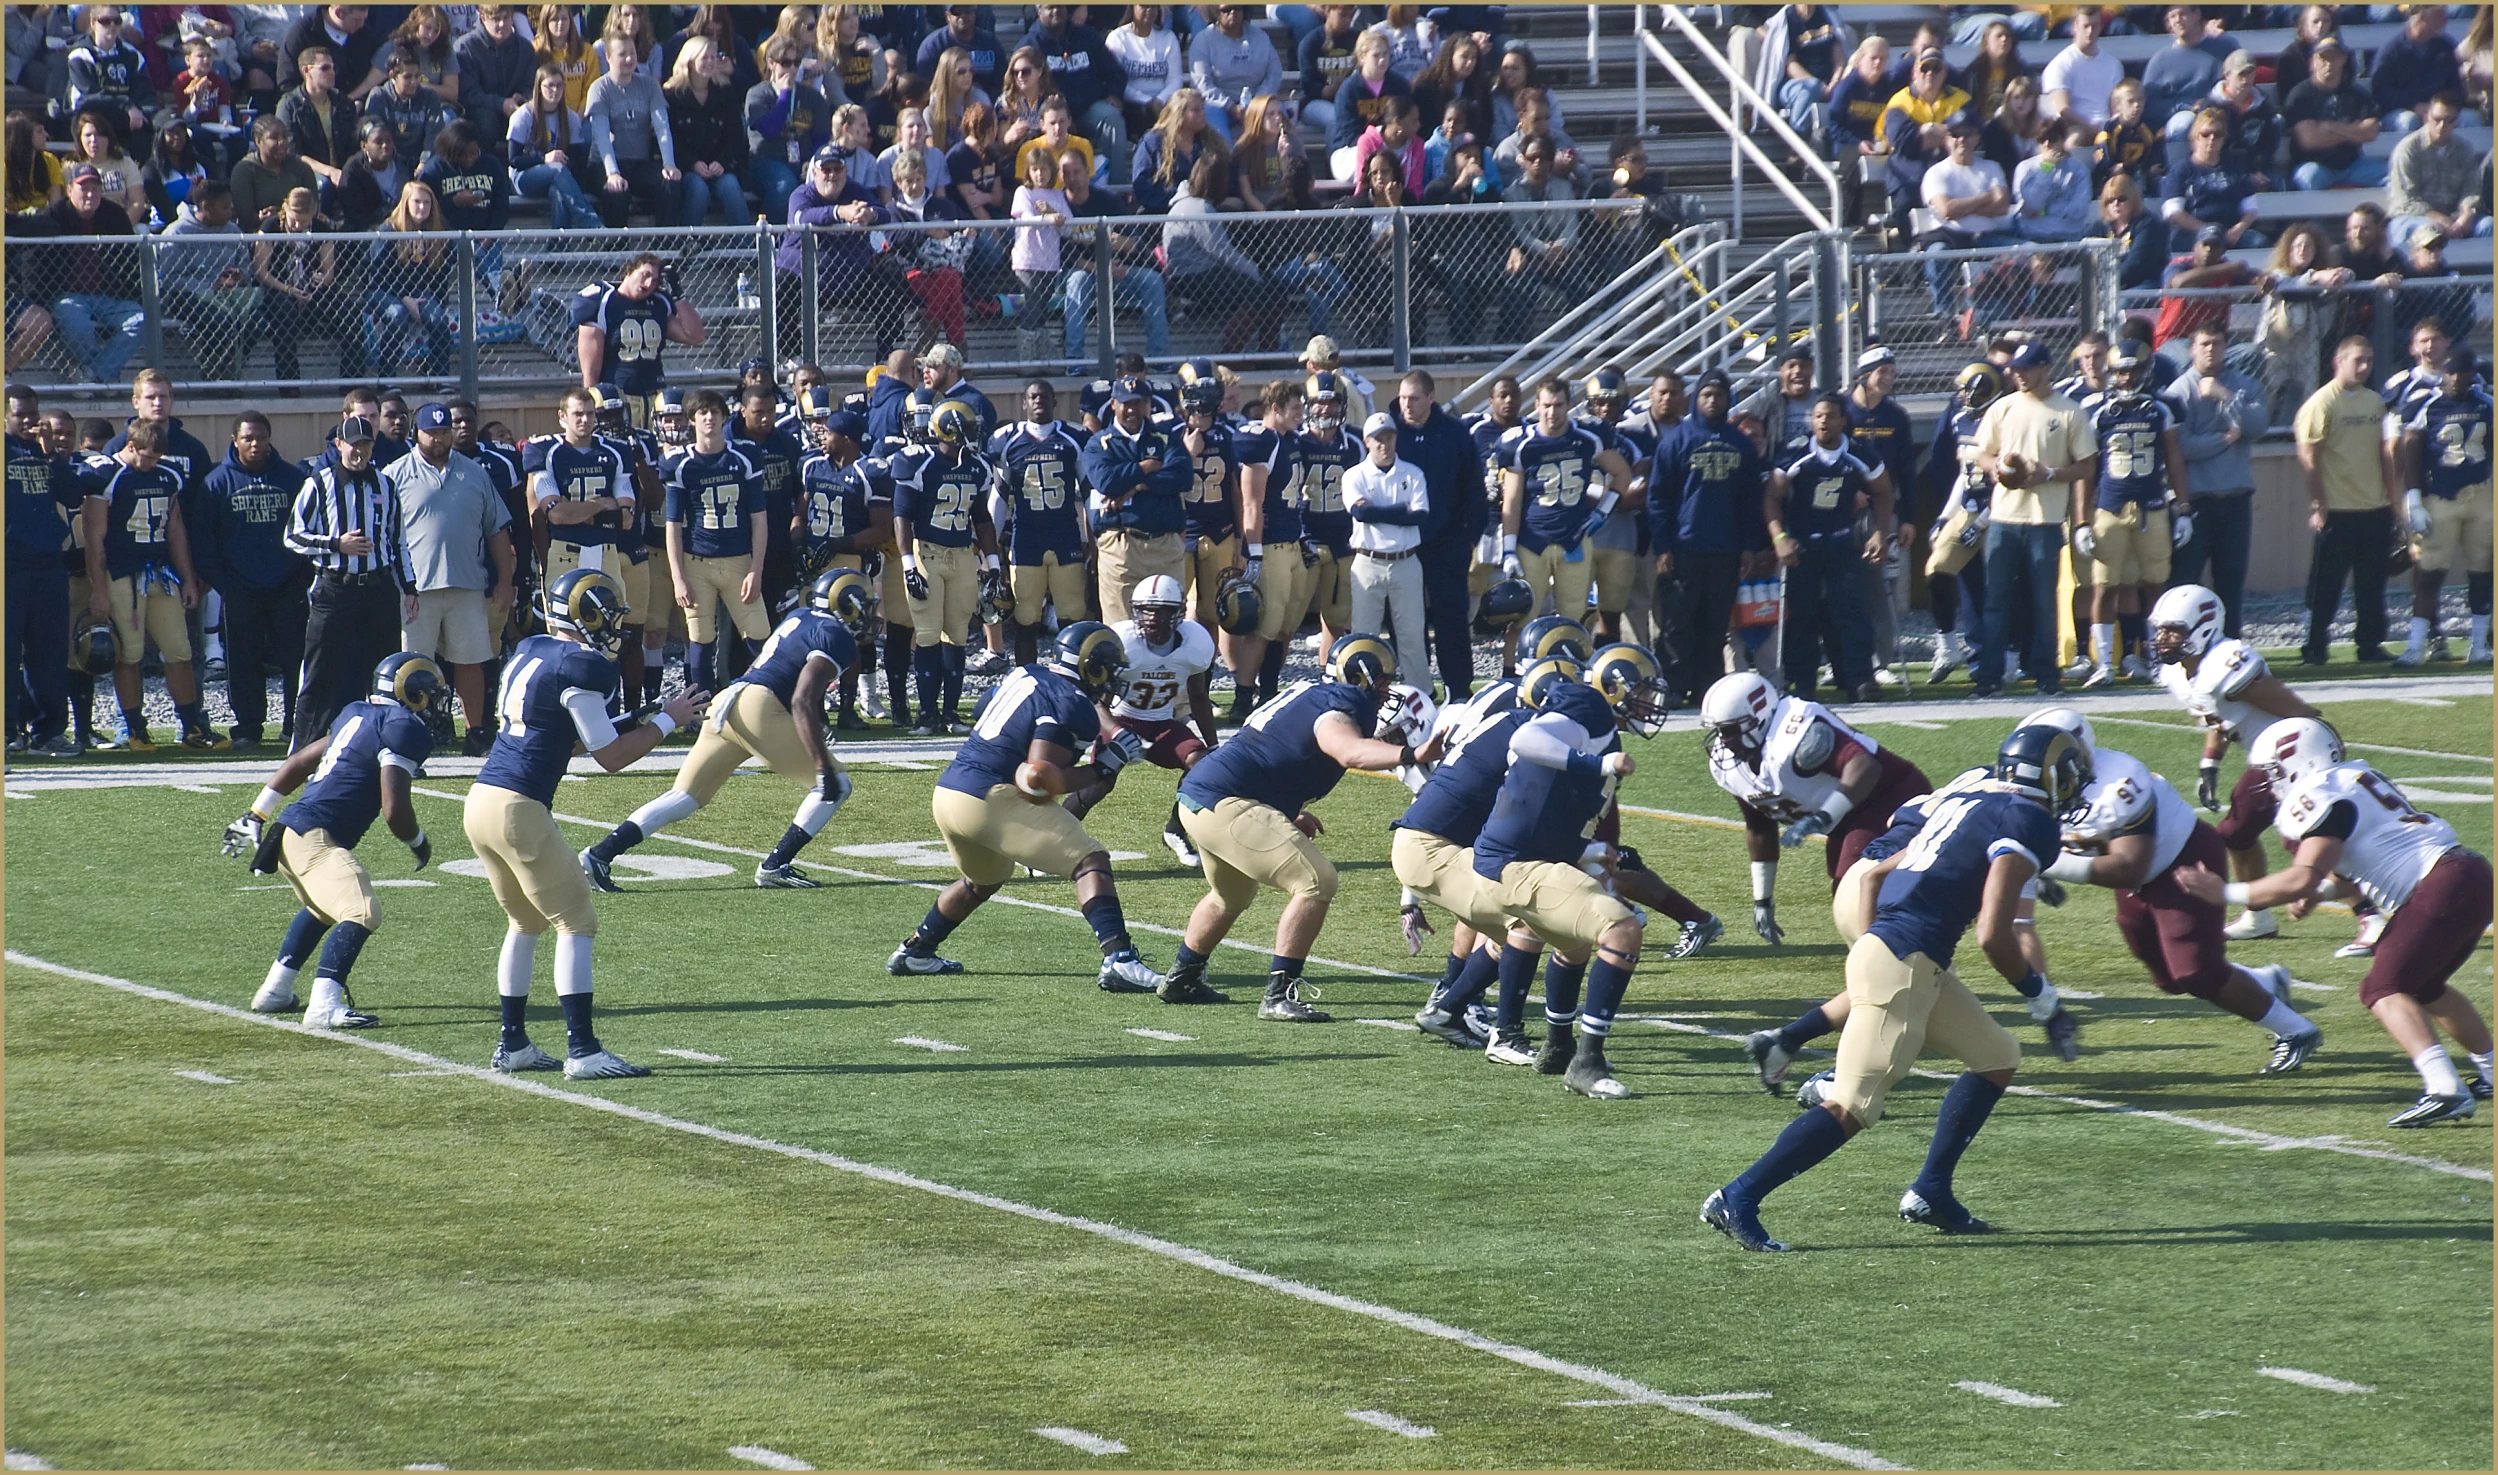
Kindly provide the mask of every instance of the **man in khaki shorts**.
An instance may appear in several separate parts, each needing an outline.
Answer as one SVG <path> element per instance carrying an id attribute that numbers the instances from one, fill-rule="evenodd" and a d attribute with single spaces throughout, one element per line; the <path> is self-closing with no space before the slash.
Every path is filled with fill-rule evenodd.
<path id="1" fill-rule="evenodd" d="M 467 721 L 466 756 L 481 756 L 491 743 L 494 720 L 485 700 L 484 665 L 500 653 L 498 638 L 514 589 L 515 557 L 508 532 L 509 513 L 482 464 L 456 451 L 448 406 L 427 402 L 415 414 L 416 448 L 382 472 L 396 492 L 401 534 L 408 558 L 406 576 L 414 592 L 414 617 L 402 620 L 402 649 L 432 658 L 447 668 Z"/>
<path id="2" fill-rule="evenodd" d="M 1261 393 L 1262 420 L 1234 435 L 1240 470 L 1240 513 L 1246 577 L 1259 588 L 1261 614 L 1257 631 L 1237 636 L 1232 659 L 1236 691 L 1231 717 L 1244 722 L 1259 702 L 1276 694 L 1272 679 L 1263 675 L 1265 653 L 1271 642 L 1290 639 L 1307 611 L 1314 585 L 1302 556 L 1303 506 L 1299 449 L 1305 392 L 1297 381 L 1272 380 Z"/>
<path id="3" fill-rule="evenodd" d="M 762 597 L 769 517 L 761 476 L 746 451 L 727 442 L 727 403 L 716 391 L 702 390 L 689 397 L 688 415 L 695 433 L 692 446 L 669 457 L 660 473 L 664 494 L 667 561 L 679 606 L 687 612 L 689 681 L 712 686 L 714 646 L 724 633 L 718 627 L 718 610 L 725 604 L 736 631 L 752 644 L 770 633 Z"/>
<path id="4" fill-rule="evenodd" d="M 2090 655 L 2093 667 L 2081 684 L 2085 690 L 2110 685 L 2122 673 L 2148 679 L 2147 614 L 2169 580 L 2172 546 L 2179 536 L 2173 520 L 2184 516 L 2189 494 L 2177 415 L 2169 402 L 2149 392 L 2149 349 L 2137 339 L 2124 338 L 2111 347 L 2108 368 L 2111 388 L 2082 404 L 2098 450 L 2094 497 L 2088 511 L 2078 510 L 2072 539 L 2079 575 L 2085 562 L 2091 593 Z M 2118 648 L 2121 622 L 2124 648 Z"/>

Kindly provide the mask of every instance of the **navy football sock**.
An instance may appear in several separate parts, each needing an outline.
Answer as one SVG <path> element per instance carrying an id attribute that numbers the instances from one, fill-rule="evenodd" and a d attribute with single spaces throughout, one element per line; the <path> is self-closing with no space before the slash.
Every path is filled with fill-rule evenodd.
<path id="1" fill-rule="evenodd" d="M 685 648 L 685 669 L 688 688 L 715 689 L 712 682 L 714 642 L 697 643 L 689 640 Z"/>
<path id="2" fill-rule="evenodd" d="M 501 995 L 500 999 L 502 1023 L 502 1045 L 507 1049 L 518 1049 L 527 1042 L 525 1025 L 526 995 Z"/>
<path id="3" fill-rule="evenodd" d="M 276 961 L 289 968 L 299 970 L 312 955 L 328 927 L 309 908 L 300 910 L 290 924 L 281 945 Z"/>
<path id="4" fill-rule="evenodd" d="M 1545 973 L 1545 1016 L 1548 1024 L 1563 1025 L 1572 1023 L 1577 1017 L 1581 984 L 1586 972 L 1586 963 L 1568 964 L 1555 954 L 1548 958 Z"/>
<path id="5" fill-rule="evenodd" d="M 2127 655 L 2134 653 L 2147 638 L 2147 613 L 2118 613 L 2121 647 L 2118 656 L 2120 661 Z"/>
<path id="6" fill-rule="evenodd" d="M 593 843 L 590 852 L 602 861 L 612 861 L 617 856 L 639 845 L 645 837 L 640 827 L 630 820 L 619 823 L 608 835 Z"/>
<path id="7" fill-rule="evenodd" d="M 1830 1032 L 1831 1026 L 1821 1006 L 1816 1006 L 1777 1032 L 1780 1047 L 1792 1055 L 1800 1051 L 1809 1041 Z"/>
<path id="8" fill-rule="evenodd" d="M 664 680 L 664 660 L 646 660 L 642 683 L 642 700 L 645 705 L 659 700 Z"/>
<path id="9" fill-rule="evenodd" d="M 1502 1034 L 1515 1034 L 1523 1031 L 1523 1010 L 1539 955 L 1504 944 L 1496 965 L 1498 985 L 1496 1008 L 1496 1027 Z"/>
<path id="10" fill-rule="evenodd" d="M 915 668 L 915 647 L 913 635 L 908 626 L 888 628 L 885 640 L 885 674 L 890 712 L 898 722 L 909 717 L 910 674 Z"/>
<path id="11" fill-rule="evenodd" d="M 932 952 L 960 925 L 957 920 L 947 917 L 938 906 L 932 905 L 908 944 L 915 950 L 923 953 Z"/>
<path id="12" fill-rule="evenodd" d="M 1270 959 L 1270 973 L 1281 974 L 1298 979 L 1302 972 L 1305 964 L 1305 959 L 1288 958 L 1280 954 L 1273 954 Z"/>
<path id="13" fill-rule="evenodd" d="M 576 1058 L 596 1053 L 601 1048 L 593 1030 L 592 992 L 585 990 L 580 992 L 559 995 L 559 1001 L 564 1014 L 568 1039 L 568 1053 Z"/>
<path id="14" fill-rule="evenodd" d="M 355 963 L 365 942 L 371 934 L 368 928 L 354 922 L 342 921 L 331 930 L 322 954 L 316 977 L 344 982 Z"/>
<path id="15" fill-rule="evenodd" d="M 2494 574 L 2486 572 L 2476 573 L 2467 572 L 2467 611 L 2470 615 L 2486 616 L 2492 613 L 2493 584 Z"/>
<path id="16" fill-rule="evenodd" d="M 1119 899 L 1114 894 L 1098 896 L 1079 905 L 1105 955 L 1131 947 Z"/>
<path id="17" fill-rule="evenodd" d="M 1480 1002 L 1497 975 L 1497 957 L 1478 947 L 1467 954 L 1453 982 L 1443 985 L 1433 1005 L 1452 1014 L 1460 1014 Z"/>
<path id="18" fill-rule="evenodd" d="M 964 647 L 957 645 L 941 645 L 939 649 L 943 657 L 943 715 L 948 722 L 959 722 L 961 698 L 967 666 L 967 655 Z"/>
<path id="19" fill-rule="evenodd" d="M 1197 951 L 1182 943 L 1175 952 L 1172 976 L 1201 974 L 1208 961 L 1208 955 Z"/>
<path id="20" fill-rule="evenodd" d="M 937 646 L 914 646 L 912 663 L 916 682 L 919 720 L 924 724 L 933 725 L 942 719 L 941 696 L 944 672 L 942 649 Z"/>
<path id="21" fill-rule="evenodd" d="M 1454 988 L 1466 965 L 1466 955 L 1451 953 L 1445 958 L 1443 975 L 1435 987 L 1432 998 L 1435 1005 L 1440 997 Z"/>
<path id="22" fill-rule="evenodd" d="M 1277 691 L 1289 644 L 1294 637 L 1291 631 L 1267 643 L 1259 668 L 1257 686 L 1264 695 L 1271 696 Z"/>
<path id="23" fill-rule="evenodd" d="M 1600 952 L 1591 963 L 1586 976 L 1585 996 L 1579 1021 L 1582 1032 L 1595 1037 L 1606 1036 L 1630 981 L 1631 970 L 1610 960 Z"/>
<path id="24" fill-rule="evenodd" d="M 143 709 L 134 709 L 124 705 L 121 709 L 122 722 L 126 731 L 135 736 L 143 736 L 147 734 L 148 728 Z"/>
<path id="25" fill-rule="evenodd" d="M 1927 1159 L 1912 1187 L 1934 1204 L 1953 1199 L 1952 1180 L 1958 1162 L 2006 1090 L 1975 1071 L 1964 1071 L 1949 1088 L 1940 1108 Z"/>
<path id="26" fill-rule="evenodd" d="M 1728 1195 L 1757 1206 L 1769 1193 L 1826 1159 L 1848 1140 L 1845 1128 L 1832 1113 L 1817 1107 L 1800 1112 L 1781 1133 L 1769 1150 L 1727 1186 Z"/>
<path id="27" fill-rule="evenodd" d="M 788 865 L 799 851 L 814 837 L 801 825 L 792 824 L 764 860 L 763 864 L 768 868 L 776 868 Z"/>
<path id="28" fill-rule="evenodd" d="M 196 701 L 187 704 L 175 703 L 178 730 L 186 734 L 205 728 L 208 724 L 201 704 Z"/>

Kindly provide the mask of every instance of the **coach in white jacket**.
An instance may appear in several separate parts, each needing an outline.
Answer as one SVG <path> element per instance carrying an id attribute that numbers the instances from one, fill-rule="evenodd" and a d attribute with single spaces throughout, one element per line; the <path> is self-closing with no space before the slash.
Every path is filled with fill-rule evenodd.
<path id="1" fill-rule="evenodd" d="M 1384 411 L 1371 414 L 1362 428 L 1368 459 L 1344 473 L 1340 487 L 1345 507 L 1354 520 L 1351 619 L 1353 629 L 1388 634 L 1401 674 L 1426 672 L 1424 583 L 1416 556 L 1421 539 L 1420 529 L 1428 510 L 1428 490 L 1421 470 L 1397 456 L 1398 428 L 1395 419 Z"/>

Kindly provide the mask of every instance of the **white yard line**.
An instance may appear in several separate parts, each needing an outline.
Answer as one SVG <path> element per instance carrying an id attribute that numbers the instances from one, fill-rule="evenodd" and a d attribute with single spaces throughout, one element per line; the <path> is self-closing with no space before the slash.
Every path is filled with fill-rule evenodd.
<path id="1" fill-rule="evenodd" d="M 463 1072 L 446 1069 L 418 1070 L 394 1072 L 389 1073 L 391 1078 L 444 1077 L 459 1075 Z"/>
<path id="2" fill-rule="evenodd" d="M 654 1053 L 701 1063 L 726 1063 L 726 1057 L 693 1050 L 665 1048 L 655 1050 Z"/>
<path id="3" fill-rule="evenodd" d="M 2487 764 L 2493 762 L 2492 755 L 2461 753 L 2346 741 L 2345 749 L 2419 757 L 2446 759 Z M 2173 732 L 2199 733 L 2200 729 L 2181 721 L 2154 721 L 2093 714 L 2093 723 L 2109 723 L 2162 729 Z"/>
<path id="4" fill-rule="evenodd" d="M 940 1053 L 969 1053 L 969 1047 L 929 1038 L 914 1035 L 896 1038 L 893 1043 Z"/>
<path id="5" fill-rule="evenodd" d="M 2259 1374 L 2307 1388 L 2340 1394 L 2363 1394 L 2376 1392 L 2374 1385 L 2361 1384 L 2294 1368 L 2263 1366 L 2256 1370 Z"/>
<path id="6" fill-rule="evenodd" d="M 1385 1018 L 1355 1018 L 1353 1023 L 1399 1031 L 1420 1033 L 1420 1027 L 1411 1021 Z"/>
<path id="7" fill-rule="evenodd" d="M 1060 1426 L 1047 1426 L 1031 1429 L 1031 1433 L 1095 1456 L 1106 1456 L 1128 1453 L 1128 1447 L 1121 1442 L 1076 1429 Z"/>
<path id="8" fill-rule="evenodd" d="M 1129 1034 L 1149 1039 L 1165 1042 L 1194 1042 L 1196 1038 L 1172 1032 L 1149 1028 L 1133 1027 L 1126 1030 Z"/>
<path id="9" fill-rule="evenodd" d="M 49 1471 L 55 1468 L 47 1462 L 32 1454 L 14 1449 L 7 1449 L 5 1453 L 5 1469 L 15 1470 Z"/>
<path id="10" fill-rule="evenodd" d="M 1980 1381 L 1959 1381 L 1952 1384 L 1956 1388 L 2015 1407 L 2036 1409 L 2063 1407 L 2059 1401 L 2040 1395 L 2031 1394 L 1990 1382 Z"/>
<path id="11" fill-rule="evenodd" d="M 8 950 L 6 962 L 242 1022 L 372 1051 L 412 1064 L 454 1070 L 483 1083 L 673 1131 L 814 1164 L 867 1179 L 1085 1233 L 1311 1304 L 1358 1316 L 1628 1398 L 1638 1399 L 1745 1434 L 1865 1470 L 1904 1468 L 1871 1452 L 1783 1427 L 1764 1424 L 1698 1400 L 1666 1394 L 1625 1377 L 1485 1336 L 1430 1318 L 1242 1266 L 1202 1250 L 1098 1220 L 1067 1214 L 840 1156 L 658 1113 L 614 1100 L 457 1062 L 367 1035 L 306 1030 L 297 1023 Z"/>
<path id="12" fill-rule="evenodd" d="M 1687 1401 L 1705 1403 L 1744 1400 L 1763 1400 L 1772 1398 L 1774 1394 L 1764 1391 L 1732 1392 L 1710 1395 L 1690 1395 Z M 1647 1400 L 1623 1398 L 1574 1400 L 1565 1402 L 1564 1407 L 1625 1407 L 1643 1405 Z"/>
<path id="13" fill-rule="evenodd" d="M 728 1448 L 727 1453 L 737 1459 L 770 1469 L 784 1471 L 809 1471 L 816 1468 L 807 1462 L 760 1445 L 741 1445 Z"/>
<path id="14" fill-rule="evenodd" d="M 1379 1410 L 1356 1410 L 1346 1412 L 1346 1418 L 1411 1439 L 1424 1439 L 1436 1437 L 1438 1432 L 1430 1426 L 1417 1424 Z"/>
<path id="15" fill-rule="evenodd" d="M 238 1084 L 235 1080 L 202 1070 L 178 1070 L 173 1073 L 184 1078 L 205 1084 L 218 1085 Z"/>

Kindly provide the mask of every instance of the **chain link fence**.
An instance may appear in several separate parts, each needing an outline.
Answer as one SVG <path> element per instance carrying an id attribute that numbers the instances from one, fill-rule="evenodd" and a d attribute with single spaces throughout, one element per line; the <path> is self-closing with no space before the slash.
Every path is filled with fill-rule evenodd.
<path id="1" fill-rule="evenodd" d="M 1983 357 L 1989 339 L 2011 329 L 2026 332 L 2062 360 L 2081 336 L 2092 330 L 2112 331 L 2116 325 L 2113 244 L 2105 240 L 2073 243 L 1925 249 L 1853 257 L 1852 295 L 1866 341 L 1882 341 L 1898 355 L 1899 394 L 1948 392 L 1954 375 L 1974 357 Z"/>
<path id="2" fill-rule="evenodd" d="M 2411 364 L 2410 340 L 2420 322 L 2435 321 L 2453 342 L 2474 345 L 2486 358 L 2491 342 L 2487 281 L 2459 277 L 2411 279 L 2391 284 L 2364 282 L 2320 288 L 2294 278 L 2275 284 L 2257 282 L 2233 287 L 2138 289 L 2120 294 L 2124 314 L 2149 318 L 2159 350 L 2181 367 L 2190 362 L 2191 336 L 2204 324 L 2218 324 L 2228 331 L 2227 366 L 2261 383 L 2274 425 L 2283 426 L 2304 400 L 2331 377 L 2334 346 L 2354 334 L 2370 340 L 2378 382 Z"/>

